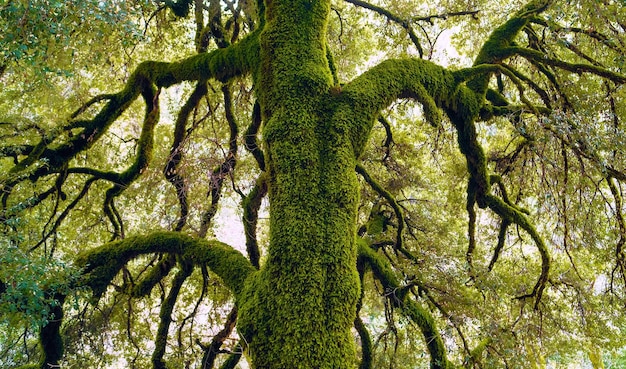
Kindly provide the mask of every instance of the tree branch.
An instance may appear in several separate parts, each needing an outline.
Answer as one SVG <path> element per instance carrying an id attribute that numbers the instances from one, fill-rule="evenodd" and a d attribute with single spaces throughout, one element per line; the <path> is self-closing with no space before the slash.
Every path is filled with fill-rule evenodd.
<path id="1" fill-rule="evenodd" d="M 356 166 L 356 170 L 364 179 L 378 194 L 384 198 L 393 209 L 398 221 L 396 236 L 396 241 L 394 247 L 409 259 L 417 264 L 418 259 L 403 247 L 403 233 L 405 225 L 404 216 L 402 210 L 394 197 L 377 182 L 373 179 L 362 165 L 358 164 Z"/>
<path id="2" fill-rule="evenodd" d="M 216 241 L 210 241 L 185 235 L 178 232 L 155 232 L 145 236 L 135 236 L 109 243 L 79 256 L 76 263 L 84 269 L 84 284 L 91 288 L 95 297 L 100 297 L 105 291 L 110 282 L 127 262 L 141 255 L 156 253 L 162 253 L 179 255 L 182 259 L 197 265 L 205 264 L 224 281 L 225 285 L 237 296 L 241 293 L 244 282 L 252 272 L 256 270 L 243 255 L 226 244 Z"/>
<path id="3" fill-rule="evenodd" d="M 221 165 L 217 167 L 212 171 L 209 182 L 209 191 L 211 202 L 208 209 L 202 214 L 201 224 L 199 232 L 200 237 L 205 237 L 211 221 L 217 212 L 219 202 L 221 195 L 224 179 L 234 170 L 237 163 L 237 150 L 238 126 L 233 113 L 232 93 L 228 84 L 224 84 L 222 87 L 224 102 L 225 116 L 229 126 L 230 131 L 229 142 L 229 148 Z"/>
<path id="4" fill-rule="evenodd" d="M 381 110 L 388 106 L 393 101 L 400 98 L 408 98 L 415 99 L 422 105 L 425 119 L 433 126 L 439 126 L 442 119 L 440 108 L 453 104 L 454 96 L 458 86 L 452 73 L 433 63 L 419 59 L 385 60 L 343 86 L 342 91 L 338 96 L 339 104 L 336 115 L 343 115 L 347 114 L 353 116 L 351 123 L 352 127 L 350 132 L 356 153 L 359 154 L 365 144 L 365 139 Z"/>
<path id="5" fill-rule="evenodd" d="M 175 188 L 179 205 L 179 218 L 174 228 L 175 232 L 183 229 L 186 224 L 188 212 L 187 190 L 187 186 L 184 179 L 179 171 L 179 167 L 183 158 L 183 146 L 188 135 L 186 128 L 191 112 L 196 108 L 202 97 L 206 95 L 207 91 L 207 81 L 199 81 L 189 97 L 178 113 L 175 124 L 173 141 L 168 159 L 163 171 L 165 177 Z"/>
<path id="6" fill-rule="evenodd" d="M 265 171 L 265 161 L 263 152 L 260 148 L 257 141 L 257 136 L 262 123 L 261 111 L 260 104 L 256 101 L 253 108 L 252 117 L 252 122 L 248 127 L 244 135 L 245 140 L 244 145 L 247 150 L 251 153 L 257 162 L 260 170 Z"/>
<path id="7" fill-rule="evenodd" d="M 570 63 L 560 60 L 547 57 L 544 53 L 532 49 L 516 46 L 510 46 L 508 47 L 499 49 L 496 53 L 498 55 L 502 58 L 506 58 L 518 55 L 524 57 L 530 61 L 553 66 L 576 74 L 589 73 L 605 78 L 619 84 L 626 84 L 626 75 L 619 74 L 602 67 L 590 64 L 574 63 Z"/>
<path id="8" fill-rule="evenodd" d="M 223 344 L 226 339 L 232 332 L 235 327 L 237 319 L 237 309 L 235 306 L 228 315 L 225 323 L 223 328 L 215 335 L 213 339 L 209 345 L 203 348 L 205 352 L 203 356 L 201 369 L 212 369 L 218 354 L 220 353 L 220 348 Z"/>
<path id="9" fill-rule="evenodd" d="M 531 293 L 520 296 L 517 299 L 530 298 L 535 297 L 535 308 L 537 308 L 548 279 L 551 263 L 548 249 L 543 240 L 535 228 L 526 217 L 523 212 L 513 205 L 508 204 L 503 200 L 492 195 L 487 195 L 485 199 L 489 208 L 497 214 L 504 220 L 513 224 L 517 224 L 529 234 L 533 240 L 540 254 L 542 263 L 540 275 Z"/>
<path id="10" fill-rule="evenodd" d="M 191 274 L 193 270 L 193 266 L 182 260 L 180 263 L 181 268 L 176 274 L 173 281 L 167 296 L 161 305 L 159 315 L 159 323 L 157 329 L 157 333 L 154 341 L 155 347 L 151 359 L 153 365 L 153 369 L 167 369 L 167 366 L 163 360 L 163 357 L 166 351 L 167 339 L 169 332 L 169 328 L 172 321 L 171 315 L 181 289 L 185 281 Z"/>
<path id="11" fill-rule="evenodd" d="M 407 289 L 401 287 L 394 275 L 387 261 L 378 255 L 367 245 L 365 241 L 359 240 L 359 258 L 367 262 L 367 266 L 371 269 L 374 275 L 382 284 L 385 291 L 394 291 L 388 297 L 394 305 L 401 307 L 403 313 L 415 323 L 420 329 L 423 335 L 431 357 L 430 361 L 432 369 L 450 369 L 454 366 L 447 358 L 445 346 L 437 328 L 434 320 L 428 311 L 412 300 L 407 298 Z"/>
<path id="12" fill-rule="evenodd" d="M 264 198 L 268 191 L 267 178 L 262 174 L 257 180 L 253 188 L 248 195 L 242 200 L 244 233 L 246 237 L 246 248 L 250 261 L 255 268 L 260 268 L 260 253 L 257 240 L 257 232 L 258 212 L 261 206 L 262 199 Z"/>
<path id="13" fill-rule="evenodd" d="M 504 58 L 500 54 L 500 50 L 513 44 L 514 40 L 522 29 L 527 25 L 530 19 L 544 11 L 554 0 L 534 0 L 531 1 L 502 25 L 494 30 L 481 48 L 474 62 L 474 66 L 485 64 L 498 64 Z M 479 95 L 484 95 L 488 88 L 489 81 L 491 74 L 486 75 L 478 76 L 468 81 L 467 86 L 472 90 Z"/>

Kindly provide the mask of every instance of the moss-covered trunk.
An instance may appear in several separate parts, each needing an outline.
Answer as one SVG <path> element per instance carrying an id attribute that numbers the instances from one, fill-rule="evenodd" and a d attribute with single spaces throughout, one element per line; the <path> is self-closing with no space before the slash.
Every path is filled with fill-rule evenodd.
<path id="1" fill-rule="evenodd" d="M 326 56 L 325 31 L 331 2 L 324 0 L 272 0 L 266 2 L 266 24 L 261 37 L 261 69 L 255 80 L 265 123 L 263 134 L 268 156 L 270 215 L 270 246 L 266 262 L 242 302 L 239 329 L 247 341 L 254 368 L 346 368 L 354 366 L 355 354 L 351 331 L 359 289 L 356 268 L 355 226 L 358 190 L 354 169 L 355 163 L 354 150 L 345 133 L 333 125 L 329 91 L 332 86 L 332 77 Z"/>

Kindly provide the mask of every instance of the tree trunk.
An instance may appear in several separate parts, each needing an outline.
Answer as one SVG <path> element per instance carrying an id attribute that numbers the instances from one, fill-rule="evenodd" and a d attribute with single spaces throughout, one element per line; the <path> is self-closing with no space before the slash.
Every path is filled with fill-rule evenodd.
<path id="1" fill-rule="evenodd" d="M 261 37 L 261 70 L 256 79 L 257 91 L 262 108 L 265 125 L 263 133 L 268 156 L 270 215 L 270 239 L 269 252 L 264 266 L 243 296 L 238 328 L 247 342 L 251 360 L 255 368 L 348 368 L 354 366 L 355 352 L 351 328 L 354 321 L 360 281 L 356 269 L 356 221 L 358 186 L 354 169 L 356 160 L 352 143 L 332 117 L 332 106 L 329 92 L 333 81 L 326 54 L 326 23 L 330 8 L 329 1 L 290 0 L 266 1 L 266 24 Z"/>

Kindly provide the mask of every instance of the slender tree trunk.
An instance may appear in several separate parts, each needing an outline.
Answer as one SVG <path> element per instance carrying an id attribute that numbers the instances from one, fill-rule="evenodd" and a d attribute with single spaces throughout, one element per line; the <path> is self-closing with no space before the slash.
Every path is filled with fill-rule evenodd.
<path id="1" fill-rule="evenodd" d="M 354 366 L 355 352 L 351 328 L 354 320 L 359 287 L 356 259 L 355 235 L 358 188 L 355 172 L 355 154 L 351 143 L 340 127 L 333 123 L 331 97 L 332 78 L 326 55 L 326 25 L 331 3 L 326 0 L 271 0 L 266 2 L 267 23 L 261 38 L 261 70 L 257 78 L 257 89 L 265 123 L 263 134 L 268 156 L 270 214 L 270 243 L 268 256 L 263 268 L 242 300 L 241 316 L 238 328 L 247 341 L 254 368 L 348 368 Z"/>

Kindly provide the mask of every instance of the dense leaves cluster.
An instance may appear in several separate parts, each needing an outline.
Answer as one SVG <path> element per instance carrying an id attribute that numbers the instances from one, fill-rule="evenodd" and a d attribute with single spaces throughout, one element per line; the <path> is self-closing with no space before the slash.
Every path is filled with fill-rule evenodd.
<path id="1" fill-rule="evenodd" d="M 7 1 L 0 8 L 0 26 L 4 31 L 0 38 L 1 64 L 3 69 L 19 67 L 26 68 L 34 68 L 37 73 L 44 74 L 48 72 L 61 73 L 70 73 L 74 72 L 68 63 L 75 53 L 83 53 L 82 47 L 92 39 L 105 39 L 114 34 L 121 36 L 121 41 L 128 46 L 136 41 L 141 36 L 139 28 L 135 21 L 142 5 L 147 7 L 148 3 L 113 1 L 92 1 L 70 2 L 56 1 Z"/>

